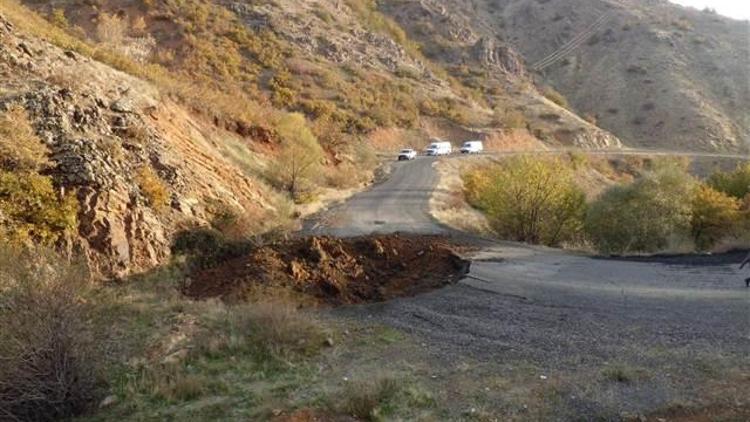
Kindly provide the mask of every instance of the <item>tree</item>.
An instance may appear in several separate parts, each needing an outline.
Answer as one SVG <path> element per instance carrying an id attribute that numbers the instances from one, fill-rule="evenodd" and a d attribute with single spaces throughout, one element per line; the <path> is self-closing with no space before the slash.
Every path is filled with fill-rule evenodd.
<path id="1" fill-rule="evenodd" d="M 559 159 L 541 159 L 524 156 L 511 158 L 497 165 L 475 171 L 464 176 L 467 199 L 475 206 L 485 212 L 492 226 L 499 235 L 514 240 L 532 243 L 539 243 L 552 246 L 574 239 L 580 234 L 585 213 L 585 195 L 574 183 L 572 170 Z"/>
<path id="2" fill-rule="evenodd" d="M 725 236 L 733 232 L 734 228 L 738 226 L 740 218 L 740 201 L 707 185 L 701 185 L 696 190 L 693 196 L 692 201 L 691 234 L 697 249 L 704 251 L 709 249 Z"/>
<path id="3" fill-rule="evenodd" d="M 271 169 L 272 179 L 283 189 L 289 192 L 296 199 L 300 193 L 319 171 L 323 155 L 323 151 L 315 137 L 310 130 L 303 115 L 296 113 L 292 113 L 284 116 L 278 124 L 277 130 L 282 140 L 282 149 L 280 154 Z"/>
<path id="4" fill-rule="evenodd" d="M 685 166 L 675 162 L 656 162 L 652 171 L 642 176 L 634 182 L 624 186 L 618 185 L 609 189 L 590 205 L 585 224 L 587 234 L 597 249 L 603 253 L 652 252 L 666 248 L 673 237 L 687 233 L 690 227 L 691 211 L 691 198 L 695 182 L 687 172 Z"/>
<path id="5" fill-rule="evenodd" d="M 712 174 L 708 181 L 708 185 L 718 191 L 722 192 L 735 198 L 741 200 L 750 193 L 750 161 L 738 165 L 735 170 L 731 172 L 717 171 Z"/>

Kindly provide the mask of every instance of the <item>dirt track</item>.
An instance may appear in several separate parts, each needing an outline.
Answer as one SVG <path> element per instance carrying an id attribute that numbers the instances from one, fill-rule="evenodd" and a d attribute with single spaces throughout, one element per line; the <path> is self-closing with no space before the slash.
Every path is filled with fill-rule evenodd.
<path id="1" fill-rule="evenodd" d="M 482 243 L 484 250 L 474 257 L 470 274 L 459 283 L 415 297 L 396 299 L 385 303 L 337 309 L 334 316 L 380 322 L 416 335 L 424 342 L 425 351 L 447 374 L 455 363 L 470 360 L 482 364 L 476 377 L 484 377 L 487 371 L 501 373 L 526 364 L 545 374 L 567 374 L 560 387 L 566 395 L 561 398 L 559 419 L 602 417 L 618 419 L 621 412 L 650 413 L 677 402 L 698 406 L 715 403 L 706 396 L 725 387 L 707 387 L 730 372 L 739 373 L 729 406 L 732 412 L 750 417 L 750 403 L 741 400 L 750 384 L 750 289 L 746 289 L 734 262 L 740 255 L 705 258 L 682 257 L 627 260 L 596 259 L 555 250 L 508 243 Z M 347 215 L 330 228 L 319 224 L 315 230 L 340 235 L 387 230 L 413 230 L 419 232 L 449 232 L 426 215 L 429 187 L 435 185 L 429 158 L 397 165 L 392 179 L 333 211 Z M 646 374 L 637 384 L 613 382 L 600 379 L 604 367 L 617 363 Z M 502 397 L 489 405 L 503 407 Z M 387 224 L 375 225 L 372 220 L 381 219 Z"/>

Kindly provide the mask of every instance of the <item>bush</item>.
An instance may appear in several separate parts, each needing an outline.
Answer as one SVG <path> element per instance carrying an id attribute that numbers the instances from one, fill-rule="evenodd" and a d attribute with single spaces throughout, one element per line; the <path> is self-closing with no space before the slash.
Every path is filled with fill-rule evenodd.
<path id="1" fill-rule="evenodd" d="M 465 178 L 465 189 L 467 198 L 470 203 L 486 213 L 491 225 L 499 235 L 512 240 L 549 245 L 558 245 L 563 242 L 575 240 L 581 232 L 586 207 L 584 194 L 574 183 L 572 170 L 558 159 L 541 159 L 529 157 L 515 157 L 507 160 L 498 165 L 470 172 Z"/>
<path id="2" fill-rule="evenodd" d="M 629 185 L 612 187 L 606 191 L 594 202 L 590 205 L 585 224 L 587 233 L 596 248 L 603 253 L 654 252 L 666 248 L 674 237 L 686 234 L 690 226 L 691 212 L 691 202 L 694 182 L 683 166 L 670 162 L 656 163 L 654 169 Z"/>
<path id="3" fill-rule="evenodd" d="M 83 266 L 66 264 L 48 253 L 18 253 L 6 246 L 0 246 L 0 350 L 0 419 L 46 421 L 65 419 L 85 412 L 96 398 L 100 355 L 93 341 L 87 306 L 84 299 L 88 275 Z"/>
<path id="4" fill-rule="evenodd" d="M 403 381 L 395 378 L 386 376 L 381 376 L 374 379 L 365 380 L 353 382 L 351 386 L 346 390 L 343 399 L 343 404 L 340 410 L 361 420 L 370 421 L 374 421 L 381 420 L 385 409 L 399 394 L 403 394 L 402 389 Z"/>
<path id="5" fill-rule="evenodd" d="M 0 238 L 18 244 L 34 243 L 44 245 L 50 245 L 56 242 L 67 232 L 74 229 L 77 224 L 77 217 L 78 205 L 76 198 L 70 193 L 61 196 L 55 189 L 49 177 L 29 172 L 18 172 L 14 173 L 0 171 Z"/>
<path id="6" fill-rule="evenodd" d="M 136 178 L 138 184 L 141 191 L 148 201 L 150 206 L 156 209 L 160 209 L 169 203 L 170 194 L 165 184 L 151 167 L 147 166 L 143 166 L 138 171 Z"/>
<path id="7" fill-rule="evenodd" d="M 717 171 L 709 177 L 708 184 L 711 188 L 740 200 L 746 197 L 750 192 L 750 162 L 746 162 L 738 165 L 734 171 L 730 172 Z"/>
<path id="8" fill-rule="evenodd" d="M 706 185 L 701 185 L 696 190 L 692 199 L 691 234 L 697 249 L 702 251 L 709 250 L 719 241 L 739 228 L 740 212 L 740 200 L 718 191 Z"/>
<path id="9" fill-rule="evenodd" d="M 282 139 L 282 151 L 270 170 L 271 179 L 276 183 L 278 187 L 285 190 L 296 198 L 305 190 L 319 172 L 323 155 L 323 151 L 315 137 L 310 130 L 303 115 L 294 113 L 282 118 L 278 125 L 277 130 Z"/>
<path id="10" fill-rule="evenodd" d="M 47 164 L 48 149 L 37 136 L 31 124 L 24 108 L 15 104 L 0 116 L 0 168 L 11 171 L 22 170 L 35 171 Z"/>
<path id="11" fill-rule="evenodd" d="M 126 20 L 116 15 L 111 15 L 104 13 L 99 16 L 96 28 L 96 35 L 99 42 L 113 46 L 117 46 L 123 43 L 128 31 L 128 24 Z"/>

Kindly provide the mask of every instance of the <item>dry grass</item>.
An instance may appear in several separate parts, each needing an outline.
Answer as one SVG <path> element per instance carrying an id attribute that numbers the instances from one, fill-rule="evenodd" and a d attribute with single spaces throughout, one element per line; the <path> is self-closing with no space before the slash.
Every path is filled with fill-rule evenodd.
<path id="1" fill-rule="evenodd" d="M 345 389 L 343 397 L 340 398 L 341 403 L 340 411 L 346 414 L 362 420 L 372 421 L 380 419 L 384 410 L 383 407 L 388 405 L 388 402 L 392 401 L 401 390 L 402 385 L 401 381 L 391 376 L 385 376 L 381 375 L 372 379 L 370 379 L 353 382 Z"/>
<path id="2" fill-rule="evenodd" d="M 201 355 L 215 357 L 231 355 L 247 355 L 259 364 L 274 367 L 292 366 L 299 359 L 315 355 L 325 346 L 330 335 L 318 320 L 310 315 L 297 310 L 294 304 L 281 301 L 272 301 L 263 303 L 253 303 L 222 307 L 204 323 L 204 329 L 198 332 L 193 339 L 192 356 L 197 357 Z"/>
<path id="3" fill-rule="evenodd" d="M 485 216 L 479 211 L 475 209 L 466 201 L 461 174 L 467 171 L 471 167 L 482 165 L 478 163 L 468 165 L 457 160 L 447 160 L 440 162 L 437 166 L 439 177 L 438 185 L 430 201 L 430 212 L 435 219 L 448 226 L 479 235 L 487 235 L 492 232 Z M 486 164 L 486 160 L 482 159 L 479 161 Z"/>
<path id="4" fill-rule="evenodd" d="M 136 178 L 141 191 L 148 201 L 150 206 L 156 209 L 160 209 L 169 204 L 170 194 L 166 185 L 159 177 L 155 171 L 149 166 L 143 166 L 138 172 Z"/>
<path id="5" fill-rule="evenodd" d="M 485 150 L 490 151 L 502 152 L 509 151 L 530 151 L 546 149 L 545 145 L 531 134 L 525 129 L 514 129 L 492 132 L 483 141 Z"/>
<path id="6" fill-rule="evenodd" d="M 21 105 L 13 105 L 0 116 L 0 168 L 10 170 L 37 170 L 48 164 L 47 155 L 49 151 L 39 138 L 31 124 L 27 113 Z"/>

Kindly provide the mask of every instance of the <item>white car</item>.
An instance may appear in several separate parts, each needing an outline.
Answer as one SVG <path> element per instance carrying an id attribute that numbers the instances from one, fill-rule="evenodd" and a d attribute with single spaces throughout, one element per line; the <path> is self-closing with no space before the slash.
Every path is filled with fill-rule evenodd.
<path id="1" fill-rule="evenodd" d="M 477 154 L 483 152 L 483 145 L 482 141 L 466 141 L 462 146 L 459 151 L 463 154 L 471 154 L 475 153 Z"/>
<path id="2" fill-rule="evenodd" d="M 452 146 L 450 142 L 432 142 L 425 150 L 425 154 L 431 156 L 435 156 L 448 155 L 452 153 Z"/>
<path id="3" fill-rule="evenodd" d="M 403 149 L 399 152 L 398 159 L 400 161 L 407 160 L 413 160 L 417 157 L 417 152 L 413 149 Z"/>

